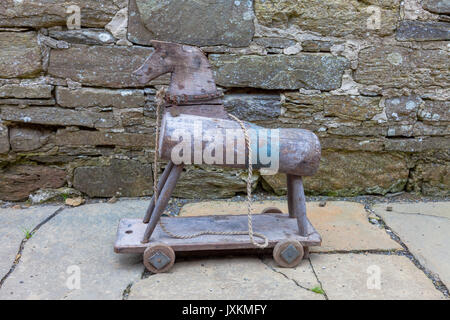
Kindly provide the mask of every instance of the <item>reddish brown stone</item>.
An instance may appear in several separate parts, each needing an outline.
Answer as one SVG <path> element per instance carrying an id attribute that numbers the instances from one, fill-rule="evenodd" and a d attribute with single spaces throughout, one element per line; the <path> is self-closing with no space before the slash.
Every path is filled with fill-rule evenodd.
<path id="1" fill-rule="evenodd" d="M 0 171 L 0 199 L 8 201 L 18 201 L 27 199 L 30 193 L 42 188 L 59 188 L 65 185 L 66 179 L 66 174 L 64 170 L 45 166 L 23 165 L 19 165 L 7 168 Z"/>

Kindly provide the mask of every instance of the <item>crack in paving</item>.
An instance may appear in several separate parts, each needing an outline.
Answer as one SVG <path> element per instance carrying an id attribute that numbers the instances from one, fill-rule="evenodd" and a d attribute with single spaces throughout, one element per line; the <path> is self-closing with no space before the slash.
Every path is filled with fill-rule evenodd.
<path id="1" fill-rule="evenodd" d="M 440 280 L 439 276 L 421 264 L 417 258 L 412 254 L 406 245 L 401 239 L 386 223 L 372 208 L 372 204 L 367 201 L 364 205 L 365 210 L 369 213 L 374 215 L 378 217 L 377 221 L 377 225 L 385 231 L 391 238 L 393 240 L 403 247 L 403 250 L 397 250 L 398 255 L 403 255 L 410 259 L 410 261 L 428 277 L 432 282 L 436 289 L 442 293 L 444 297 L 449 298 L 449 291 L 445 284 Z"/>
<path id="2" fill-rule="evenodd" d="M 319 284 L 321 289 L 322 289 L 323 293 L 324 296 L 326 300 L 330 300 L 329 299 L 324 288 L 323 287 L 322 283 L 319 278 L 317 274 L 311 261 L 311 258 L 308 258 L 309 263 L 312 269 L 314 275 Z"/>
<path id="3" fill-rule="evenodd" d="M 305 287 L 299 284 L 296 280 L 289 277 L 287 275 L 268 264 L 263 260 L 265 258 L 260 258 L 261 262 L 274 272 L 282 275 L 287 279 L 291 281 L 297 286 L 305 290 L 310 291 L 317 294 L 319 293 L 315 292 L 310 288 Z M 325 293 L 324 296 L 326 296 Z M 321 286 L 320 282 L 319 283 Z"/>
<path id="4" fill-rule="evenodd" d="M 24 237 L 21 242 L 19 246 L 19 249 L 17 253 L 9 271 L 4 275 L 0 281 L 0 290 L 7 279 L 14 271 L 16 267 L 19 263 L 21 259 L 23 250 L 24 250 L 25 246 L 29 239 L 31 239 L 38 230 L 44 225 L 51 220 L 57 215 L 63 211 L 66 207 L 62 206 L 42 221 L 35 226 L 30 232 L 31 237 L 27 239 L 27 236 Z"/>

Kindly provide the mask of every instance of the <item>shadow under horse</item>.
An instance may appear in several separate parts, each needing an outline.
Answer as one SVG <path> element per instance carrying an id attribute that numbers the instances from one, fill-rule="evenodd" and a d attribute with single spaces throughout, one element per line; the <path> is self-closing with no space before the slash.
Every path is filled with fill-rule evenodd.
<path id="1" fill-rule="evenodd" d="M 148 243 L 151 236 L 162 214 L 166 207 L 182 171 L 184 163 L 174 164 L 171 158 L 171 152 L 176 143 L 170 137 L 174 130 L 184 127 L 188 130 L 193 130 L 189 125 L 196 119 L 200 120 L 210 129 L 240 128 L 238 123 L 229 117 L 222 103 L 222 93 L 217 90 L 210 64 L 207 58 L 200 49 L 192 46 L 158 41 L 150 42 L 155 50 L 140 68 L 133 73 L 141 84 L 146 84 L 151 80 L 167 73 L 171 74 L 170 84 L 165 99 L 166 104 L 164 108 L 160 134 L 159 151 L 160 158 L 168 162 L 158 184 L 159 196 L 156 202 L 152 199 L 143 222 L 147 224 L 142 243 Z M 320 143 L 316 135 L 309 131 L 301 129 L 281 128 L 279 132 L 279 142 L 278 149 L 279 155 L 278 172 L 287 174 L 287 189 L 289 217 L 297 219 L 298 231 L 300 236 L 306 237 L 314 233 L 314 229 L 306 217 L 306 205 L 302 177 L 315 174 L 318 169 L 321 153 Z M 240 168 L 246 168 L 246 163 L 236 163 L 226 164 L 222 163 L 221 166 Z M 265 213 L 282 213 L 277 208 L 271 208 Z M 246 127 L 258 129 L 263 128 L 245 122 Z M 208 146 L 208 138 L 201 142 L 203 149 Z M 234 155 L 239 156 L 239 150 L 234 147 Z M 248 150 L 245 146 L 243 151 L 248 156 Z"/>

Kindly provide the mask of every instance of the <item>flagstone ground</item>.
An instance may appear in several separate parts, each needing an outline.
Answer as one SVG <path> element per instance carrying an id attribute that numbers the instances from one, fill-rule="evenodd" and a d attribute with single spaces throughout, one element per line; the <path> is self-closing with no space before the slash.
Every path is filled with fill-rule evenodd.
<path id="1" fill-rule="evenodd" d="M 279 268 L 270 255 L 191 257 L 179 258 L 170 272 L 165 274 L 152 274 L 144 270 L 140 255 L 118 255 L 112 251 L 118 219 L 125 217 L 142 217 L 149 199 L 126 199 L 111 203 L 96 202 L 73 208 L 60 205 L 42 205 L 19 209 L 10 207 L 0 209 L 0 238 L 3 244 L 0 249 L 0 299 L 271 299 L 448 299 L 450 252 L 445 245 L 448 241 L 450 212 L 450 202 L 400 202 L 380 198 L 375 202 L 340 201 L 330 198 L 325 201 L 309 201 L 307 207 L 309 218 L 323 237 L 322 247 L 313 248 L 311 256 L 294 269 Z M 221 214 L 246 214 L 246 202 L 232 200 L 185 203 L 178 212 L 182 216 L 204 215 L 210 212 Z M 286 202 L 282 197 L 254 202 L 254 213 L 261 212 L 265 207 L 276 206 L 286 212 Z M 30 239 L 26 239 L 22 229 L 31 230 L 36 229 Z M 172 203 L 172 207 L 178 208 L 180 203 Z M 393 211 L 385 211 L 389 205 Z M 76 280 L 79 273 L 79 288 Z"/>

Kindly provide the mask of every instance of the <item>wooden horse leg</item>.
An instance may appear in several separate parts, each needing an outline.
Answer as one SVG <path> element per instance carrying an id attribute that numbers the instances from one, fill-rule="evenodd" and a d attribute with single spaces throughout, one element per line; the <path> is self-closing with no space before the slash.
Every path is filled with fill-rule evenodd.
<path id="1" fill-rule="evenodd" d="M 307 236 L 308 225 L 306 215 L 306 205 L 304 192 L 302 178 L 301 176 L 287 174 L 288 202 L 288 209 L 290 218 L 296 218 L 298 223 L 299 233 L 302 236 Z"/>
<path id="2" fill-rule="evenodd" d="M 182 171 L 184 165 L 174 165 L 168 176 L 163 188 L 160 192 L 159 197 L 152 214 L 149 222 L 145 231 L 144 237 L 141 243 L 146 243 L 148 242 L 162 214 L 166 208 L 169 200 L 171 196 Z"/>
<path id="3" fill-rule="evenodd" d="M 157 188 L 159 193 L 160 193 L 165 184 L 168 177 L 173 167 L 173 162 L 169 161 L 164 170 L 158 182 Z M 144 224 L 148 223 L 152 215 L 153 211 L 155 207 L 155 195 L 153 195 L 145 216 L 143 222 Z"/>

